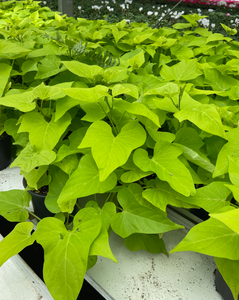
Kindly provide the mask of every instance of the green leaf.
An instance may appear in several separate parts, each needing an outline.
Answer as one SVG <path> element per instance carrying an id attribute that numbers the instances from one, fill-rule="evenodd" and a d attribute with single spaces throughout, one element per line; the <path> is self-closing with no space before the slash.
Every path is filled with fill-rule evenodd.
<path id="1" fill-rule="evenodd" d="M 61 62 L 60 58 L 55 55 L 47 55 L 45 58 L 40 61 L 38 67 L 38 71 L 34 79 L 45 79 L 55 75 L 66 70 L 66 68 L 64 67 L 59 68 L 60 64 L 61 66 Z"/>
<path id="2" fill-rule="evenodd" d="M 234 209 L 229 211 L 221 213 L 214 213 L 210 214 L 210 218 L 211 217 L 220 221 L 226 225 L 229 228 L 235 232 L 239 235 L 239 209 Z"/>
<path id="3" fill-rule="evenodd" d="M 32 51 L 24 48 L 19 46 L 15 43 L 11 43 L 11 42 L 0 39 L 0 57 L 3 58 L 10 59 L 14 59 L 22 57 L 27 55 L 27 54 Z"/>
<path id="4" fill-rule="evenodd" d="M 171 252 L 172 253 L 180 251 L 192 251 L 196 252 L 217 257 L 230 259 L 235 260 L 239 260 L 239 255 L 237 247 L 235 247 L 239 242 L 239 236 L 234 231 L 229 228 L 223 223 L 211 217 L 210 219 L 199 224 L 193 227 L 186 236 Z"/>
<path id="5" fill-rule="evenodd" d="M 172 97 L 172 96 L 180 94 L 179 93 L 179 86 L 177 84 L 170 82 L 169 83 L 165 83 L 164 85 L 150 89 L 144 94 L 145 96 L 148 95 L 156 95 Z"/>
<path id="6" fill-rule="evenodd" d="M 144 64 L 145 60 L 144 52 L 141 48 L 137 48 L 139 49 L 136 49 L 123 55 L 120 60 L 122 66 L 126 66 L 127 67 L 128 65 L 136 69 L 137 68 L 139 68 Z"/>
<path id="7" fill-rule="evenodd" d="M 98 255 L 110 259 L 116 263 L 118 262 L 114 255 L 113 254 L 110 248 L 109 241 L 109 236 L 107 231 L 105 228 L 101 228 L 101 231 L 91 246 L 90 251 L 90 255 Z"/>
<path id="8" fill-rule="evenodd" d="M 216 181 L 209 184 L 208 185 L 197 189 L 195 195 L 187 197 L 182 197 L 181 195 L 177 198 L 190 204 L 196 205 L 200 207 L 209 212 L 215 212 L 226 206 L 230 206 L 230 202 L 227 199 L 231 192 L 225 185 L 225 182 L 222 182 Z"/>
<path id="9" fill-rule="evenodd" d="M 40 166 L 47 165 L 48 165 L 54 161 L 56 157 L 56 155 L 54 151 L 46 150 L 48 149 L 35 152 L 35 147 L 29 143 L 21 152 L 19 156 L 15 159 L 11 165 L 11 167 L 18 166 L 22 171 L 29 172 L 35 168 Z"/>
<path id="10" fill-rule="evenodd" d="M 76 201 L 76 198 L 84 197 L 98 193 L 104 193 L 114 188 L 115 184 L 116 186 L 117 178 L 113 172 L 105 181 L 99 181 L 99 171 L 91 155 L 87 154 L 82 157 L 79 164 L 78 168 L 72 174 L 68 180 L 63 188 L 61 193 L 58 199 L 58 204 L 62 211 L 68 211 L 72 200 Z"/>
<path id="11" fill-rule="evenodd" d="M 78 61 L 61 61 L 69 71 L 81 77 L 92 79 L 99 75 L 102 75 L 103 71 L 103 70 L 100 66 L 94 65 L 90 65 L 82 63 Z"/>
<path id="12" fill-rule="evenodd" d="M 23 112 L 28 112 L 34 110 L 36 106 L 36 103 L 34 102 L 35 98 L 33 91 L 30 91 L 26 92 L 18 94 L 10 95 L 0 98 L 0 105 L 3 105 L 8 107 L 12 107 L 19 110 Z"/>
<path id="13" fill-rule="evenodd" d="M 183 150 L 183 153 L 185 157 L 188 161 L 192 162 L 197 165 L 212 173 L 213 173 L 215 167 L 206 156 L 200 150 L 200 149 L 204 144 L 198 134 L 196 130 L 190 127 L 186 127 L 177 131 L 176 136 L 174 143 L 176 145 Z"/>
<path id="14" fill-rule="evenodd" d="M 48 167 L 46 164 L 45 166 L 41 166 L 36 169 L 36 168 L 27 173 L 28 172 L 22 171 L 21 170 L 22 175 L 23 175 L 27 182 L 27 185 L 31 188 L 38 190 L 38 182 L 43 175 L 47 172 Z"/>
<path id="15" fill-rule="evenodd" d="M 221 120 L 220 116 L 216 108 L 215 107 L 210 105 L 205 104 L 193 108 L 191 109 L 184 109 L 177 112 L 173 115 L 181 122 L 185 120 L 188 120 L 206 132 L 216 135 L 225 139 L 227 139 Z"/>
<path id="16" fill-rule="evenodd" d="M 9 81 L 12 68 L 13 67 L 5 63 L 0 63 L 0 96 L 1 98 L 4 94 L 6 87 L 7 86 Z"/>
<path id="17" fill-rule="evenodd" d="M 132 251 L 145 250 L 149 252 L 150 253 L 163 253 L 167 255 L 168 257 L 168 253 L 166 249 L 165 244 L 162 238 L 158 237 L 160 236 L 156 234 L 139 234 L 135 233 L 124 239 L 125 246 L 130 250 Z"/>
<path id="18" fill-rule="evenodd" d="M 24 222 L 16 225 L 14 229 L 0 242 L 0 266 L 2 266 L 8 259 L 17 254 L 25 248 L 30 245 L 35 241 L 34 235 L 31 235 L 31 231 L 33 230 L 33 223 L 29 222 Z"/>
<path id="19" fill-rule="evenodd" d="M 104 70 L 103 74 L 103 78 L 106 83 L 109 84 L 118 82 L 122 82 L 122 81 L 127 79 L 129 76 L 126 67 L 116 66 L 115 67 L 111 67 Z"/>
<path id="20" fill-rule="evenodd" d="M 104 181 L 114 170 L 125 163 L 133 150 L 143 145 L 146 139 L 146 134 L 142 126 L 137 122 L 133 121 L 127 124 L 122 128 L 120 133 L 115 137 L 112 133 L 112 128 L 105 122 L 101 121 L 97 121 L 92 124 L 89 128 L 79 147 L 80 148 L 84 148 L 91 147 L 93 157 L 99 169 L 100 181 Z"/>
<path id="21" fill-rule="evenodd" d="M 205 78 L 205 83 L 210 85 L 213 89 L 215 91 L 226 91 L 228 90 L 234 86 L 238 86 L 239 85 L 239 81 L 235 79 L 231 76 L 221 74 L 218 70 L 210 68 L 211 69 L 207 68 L 204 70 Z"/>
<path id="22" fill-rule="evenodd" d="M 54 299 L 63 300 L 76 300 L 82 286 L 87 267 L 89 251 L 91 245 L 100 232 L 101 226 L 101 218 L 93 208 L 86 208 L 80 211 L 74 218 L 72 231 L 68 231 L 65 227 L 63 222 L 55 218 L 45 218 L 40 221 L 37 226 L 36 236 L 37 242 L 41 244 L 44 250 L 44 266 L 43 268 L 44 280 L 48 288 Z"/>
<path id="23" fill-rule="evenodd" d="M 174 223 L 168 219 L 165 213 L 142 206 L 138 203 L 133 193 L 127 188 L 122 188 L 118 193 L 118 200 L 120 204 L 123 208 L 123 212 L 117 214 L 112 217 L 111 222 L 111 226 L 114 232 L 124 238 L 125 238 L 135 233 L 152 234 L 157 234 L 162 233 L 181 228 L 184 227 Z"/>
<path id="24" fill-rule="evenodd" d="M 71 117 L 69 113 L 66 113 L 62 118 L 55 122 L 52 120 L 48 123 L 41 114 L 36 112 L 32 112 L 22 116 L 21 123 L 20 127 L 18 132 L 29 132 L 29 139 L 32 145 L 35 145 L 36 151 L 47 150 L 52 150 L 58 142 L 60 138 L 70 124 L 71 122 Z"/>
<path id="25" fill-rule="evenodd" d="M 179 64 L 174 65 L 171 67 L 164 65 L 161 70 L 160 75 L 167 81 L 175 80 L 176 81 L 186 81 L 194 79 L 200 75 L 201 75 L 201 73 L 198 68 L 196 59 L 192 59 L 194 60 L 183 60 L 178 63 Z"/>
<path id="26" fill-rule="evenodd" d="M 49 185 L 49 190 L 45 199 L 45 205 L 50 212 L 54 213 L 59 213 L 60 209 L 57 203 L 58 198 L 65 184 L 69 177 L 68 175 L 59 168 L 53 165 L 49 167 L 49 174 L 52 178 L 52 179 Z"/>
<path id="27" fill-rule="evenodd" d="M 136 115 L 143 116 L 147 118 L 153 122 L 159 127 L 160 127 L 160 124 L 158 115 L 155 113 L 145 105 L 143 103 L 135 102 L 131 103 L 123 100 L 122 99 L 114 98 L 113 101 L 114 108 L 118 108 L 118 109 L 126 111 L 131 114 Z"/>
<path id="28" fill-rule="evenodd" d="M 167 205 L 170 205 L 178 207 L 190 208 L 194 206 L 194 205 L 191 206 L 181 201 L 180 194 L 178 193 L 170 187 L 170 185 L 166 182 L 161 181 L 157 178 L 155 184 L 156 182 L 156 186 L 151 188 L 148 188 L 143 191 L 142 196 L 151 204 L 165 212 L 166 212 L 166 209 Z"/>
<path id="29" fill-rule="evenodd" d="M 228 259 L 215 257 L 215 260 L 217 267 L 223 278 L 229 287 L 235 300 L 239 299 L 238 298 L 239 290 L 238 281 L 239 283 L 239 260 L 230 260 Z"/>
<path id="30" fill-rule="evenodd" d="M 122 84 L 117 84 L 113 86 L 112 91 L 112 96 L 115 97 L 119 95 L 126 94 L 132 96 L 134 98 L 138 99 L 139 95 L 138 87 L 132 84 L 126 83 L 120 83 Z"/>
<path id="31" fill-rule="evenodd" d="M 176 191 L 186 196 L 188 196 L 195 193 L 194 184 L 190 173 L 184 165 L 177 157 L 182 154 L 182 150 L 168 142 L 164 140 L 161 140 L 156 143 L 154 150 L 154 156 L 150 159 L 146 150 L 142 149 L 137 149 L 134 154 L 133 158 L 134 162 L 139 168 L 145 172 L 154 171 L 158 177 L 160 179 L 168 182 L 171 187 Z"/>
<path id="32" fill-rule="evenodd" d="M 36 98 L 40 98 L 38 99 L 44 100 L 56 95 L 60 93 L 61 93 L 61 89 L 59 87 L 51 86 L 47 86 L 43 83 L 41 83 L 41 84 L 34 88 L 33 92 L 35 97 Z"/>
<path id="33" fill-rule="evenodd" d="M 236 158 L 236 159 L 230 156 L 228 156 L 229 166 L 228 171 L 230 180 L 234 185 L 239 187 L 239 158 Z"/>
<path id="34" fill-rule="evenodd" d="M 98 85 L 97 85 L 91 88 L 63 88 L 62 90 L 69 96 L 75 99 L 80 100 L 78 104 L 80 104 L 80 101 L 89 102 L 89 103 L 98 102 L 104 97 L 107 96 L 105 97 L 111 96 L 107 93 L 108 89 L 106 86 Z"/>
<path id="35" fill-rule="evenodd" d="M 239 128 L 235 128 L 235 129 L 230 130 L 227 134 L 228 143 L 227 143 L 223 146 L 218 154 L 218 155 L 215 168 L 213 175 L 213 177 L 217 177 L 222 175 L 228 172 L 229 162 L 229 157 L 233 159 L 238 159 L 239 157 Z"/>
<path id="36" fill-rule="evenodd" d="M 4 191 L 0 192 L 0 214 L 9 221 L 14 222 L 22 222 L 27 220 L 29 216 L 27 209 L 29 205 L 31 198 L 30 194 L 27 191 L 23 190 L 11 190 L 9 191 Z"/>

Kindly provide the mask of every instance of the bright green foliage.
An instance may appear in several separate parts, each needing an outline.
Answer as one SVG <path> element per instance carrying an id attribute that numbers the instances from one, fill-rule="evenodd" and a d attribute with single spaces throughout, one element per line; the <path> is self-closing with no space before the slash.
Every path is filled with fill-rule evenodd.
<path id="1" fill-rule="evenodd" d="M 34 235 L 44 248 L 45 256 L 44 276 L 46 284 L 55 299 L 74 300 L 78 295 L 86 270 L 96 264 L 97 254 L 117 262 L 109 246 L 109 233 L 111 229 L 125 239 L 126 246 L 133 251 L 143 249 L 153 253 L 167 253 L 161 233 L 183 228 L 168 219 L 166 212 L 168 206 L 187 208 L 202 208 L 212 214 L 210 219 L 194 227 L 187 236 L 173 251 L 196 251 L 224 259 L 218 265 L 225 277 L 234 269 L 239 259 L 238 249 L 234 247 L 238 240 L 239 162 L 239 135 L 238 131 L 239 111 L 239 58 L 238 43 L 229 37 L 198 27 L 198 22 L 204 16 L 195 15 L 184 16 L 188 23 L 155 29 L 149 28 L 147 24 L 132 23 L 128 26 L 125 20 L 112 25 L 105 21 L 68 18 L 38 5 L 37 0 L 0 2 L 0 135 L 5 131 L 13 137 L 16 156 L 11 166 L 18 166 L 27 182 L 28 189 L 37 190 L 46 184 L 50 188 L 44 204 L 56 217 L 41 220 Z M 25 191 L 0 192 L 0 214 L 11 221 L 25 222 L 29 215 L 27 209 L 31 196 Z M 31 223 L 20 223 L 22 235 L 16 230 L 5 243 L 4 260 L 16 253 L 34 240 L 29 234 Z M 227 280 L 234 294 L 238 292 L 234 280 Z M 235 34 L 235 30 L 223 26 L 229 36 Z M 12 249 L 7 256 L 7 248 Z"/>
<path id="2" fill-rule="evenodd" d="M 50 292 L 55 299 L 67 299 L 71 300 L 76 299 L 83 283 L 84 277 L 86 271 L 89 251 L 91 245 L 100 232 L 101 226 L 101 218 L 93 208 L 85 208 L 75 215 L 73 222 L 73 227 L 71 231 L 67 230 L 62 222 L 55 218 L 45 218 L 38 224 L 36 234 L 37 242 L 41 244 L 44 250 L 44 261 L 43 276 Z"/>
<path id="3" fill-rule="evenodd" d="M 195 193 L 195 190 L 193 185 L 193 181 L 189 171 L 184 165 L 178 158 L 178 156 L 183 153 L 179 148 L 166 141 L 158 141 L 154 149 L 154 156 L 150 159 L 146 150 L 142 149 L 136 150 L 134 154 L 134 163 L 141 169 L 145 172 L 153 171 L 157 174 L 158 178 L 169 183 L 172 188 L 178 192 L 186 196 Z"/>
<path id="4" fill-rule="evenodd" d="M 99 176 L 99 171 L 91 155 L 87 154 L 81 159 L 78 167 L 75 172 L 73 172 L 71 176 L 66 183 L 58 199 L 58 204 L 62 211 L 67 211 L 71 212 L 73 209 L 77 198 L 83 197 L 98 193 L 104 193 L 114 188 L 117 179 L 115 174 L 113 172 L 105 181 L 100 181 Z"/>
<path id="5" fill-rule="evenodd" d="M 33 230 L 33 224 L 30 222 L 24 222 L 16 225 L 12 232 L 7 235 L 0 243 L 0 266 L 5 262 L 11 257 L 17 254 L 21 251 L 26 247 L 30 245 L 35 241 L 34 235 L 35 234 L 31 235 L 31 231 Z"/>
<path id="6" fill-rule="evenodd" d="M 22 190 L 9 190 L 11 191 L 1 192 L 0 197 L 0 214 L 5 217 L 8 221 L 22 222 L 27 220 L 29 216 L 27 209 L 26 209 L 29 205 L 31 198 L 30 194 L 26 191 Z"/>
<path id="7" fill-rule="evenodd" d="M 150 234 L 163 233 L 168 231 L 177 229 L 182 228 L 182 226 L 175 224 L 167 218 L 166 213 L 159 210 L 154 210 L 143 206 L 139 204 L 135 197 L 130 190 L 125 188 L 120 190 L 118 194 L 118 200 L 120 204 L 123 208 L 123 212 L 118 213 L 112 217 L 111 224 L 113 230 L 119 235 L 124 238 L 130 236 L 131 234 L 138 233 Z"/>
<path id="8" fill-rule="evenodd" d="M 92 155 L 96 163 L 99 170 L 99 180 L 104 181 L 115 169 L 124 164 L 127 160 L 131 152 L 135 149 L 141 146 L 145 142 L 146 136 L 145 132 L 141 125 L 136 122 L 129 123 L 122 128 L 120 133 L 115 137 L 112 133 L 112 129 L 106 122 L 98 121 L 91 125 L 88 130 L 86 134 L 79 147 L 84 148 L 91 147 L 92 151 Z"/>

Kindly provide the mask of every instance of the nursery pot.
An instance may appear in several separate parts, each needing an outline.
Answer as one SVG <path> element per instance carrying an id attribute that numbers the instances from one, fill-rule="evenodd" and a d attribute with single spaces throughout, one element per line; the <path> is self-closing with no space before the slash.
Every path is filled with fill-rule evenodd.
<path id="1" fill-rule="evenodd" d="M 10 136 L 6 134 L 1 137 L 0 138 L 0 170 L 2 170 L 6 168 L 10 165 L 11 161 L 11 136 Z"/>
<path id="2" fill-rule="evenodd" d="M 32 202 L 34 210 L 34 212 L 38 217 L 42 219 L 43 218 L 53 216 L 55 215 L 49 211 L 46 207 L 45 204 L 45 200 L 46 196 L 31 190 L 28 190 L 32 198 Z M 27 184 L 26 180 L 27 179 L 23 178 L 23 185 L 25 189 L 27 185 Z"/>
<path id="3" fill-rule="evenodd" d="M 217 292 L 220 293 L 224 300 L 233 300 L 233 296 L 230 289 L 223 278 L 221 274 L 218 270 L 216 270 L 215 279 L 215 283 Z M 237 299 L 239 300 L 239 294 Z"/>

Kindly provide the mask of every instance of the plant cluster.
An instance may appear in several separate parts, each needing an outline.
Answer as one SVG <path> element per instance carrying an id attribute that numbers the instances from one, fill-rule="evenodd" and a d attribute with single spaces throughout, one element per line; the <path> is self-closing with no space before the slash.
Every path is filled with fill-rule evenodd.
<path id="1" fill-rule="evenodd" d="M 230 287 L 235 299 L 239 291 L 238 282 L 239 251 L 236 247 L 239 237 L 239 212 L 237 204 L 239 200 L 239 126 L 239 43 L 231 38 L 198 26 L 198 21 L 204 17 L 197 15 L 184 15 L 185 23 L 177 23 L 171 28 L 152 29 L 145 24 L 121 22 L 110 24 L 104 20 L 93 20 L 68 18 L 39 5 L 35 0 L 0 2 L 0 64 L 1 92 L 0 104 L 4 112 L 4 130 L 13 137 L 16 148 L 16 157 L 12 165 L 19 167 L 27 182 L 28 186 L 26 190 L 13 190 L 0 193 L 0 214 L 8 220 L 20 222 L 0 244 L 0 264 L 36 240 L 44 248 L 44 280 L 54 299 L 75 300 L 80 291 L 86 270 L 94 265 L 98 255 L 117 261 L 110 249 L 108 238 L 111 230 L 123 238 L 126 246 L 133 251 L 143 249 L 153 253 L 167 253 L 163 239 L 163 233 L 183 228 L 167 218 L 167 207 L 202 208 L 210 214 L 209 220 L 195 226 L 181 243 L 172 251 L 194 251 L 216 257 L 217 266 Z M 53 216 L 40 219 L 34 233 L 32 223 L 28 221 L 30 196 L 27 190 L 40 190 L 44 186 L 50 187 L 44 203 Z M 236 30 L 222 25 L 228 36 L 236 35 Z"/>
<path id="2" fill-rule="evenodd" d="M 205 2 L 203 5 L 203 2 L 182 2 L 174 10 L 173 7 L 178 3 L 174 1 L 156 0 L 147 1 L 143 0 L 126 0 L 121 2 L 113 0 L 91 0 L 89 1 L 73 0 L 74 10 L 74 17 L 79 17 L 93 20 L 96 19 L 105 19 L 111 23 L 120 21 L 123 19 L 133 22 L 143 22 L 153 26 L 160 20 L 160 27 L 170 27 L 174 24 L 180 22 L 185 22 L 181 14 L 197 14 L 207 16 L 200 25 L 215 32 L 225 34 L 220 24 L 221 23 L 237 29 L 239 25 L 239 17 L 238 10 L 235 6 L 237 2 L 230 3 L 227 1 Z M 47 0 L 42 2 L 42 4 L 47 6 L 54 10 L 58 11 L 58 1 Z M 238 34 L 233 37 L 238 40 Z M 173 11 L 169 13 L 169 9 L 173 9 Z"/>

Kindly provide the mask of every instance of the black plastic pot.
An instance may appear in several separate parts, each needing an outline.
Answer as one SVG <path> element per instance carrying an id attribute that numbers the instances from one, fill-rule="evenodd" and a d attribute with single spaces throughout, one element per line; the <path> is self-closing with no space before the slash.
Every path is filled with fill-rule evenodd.
<path id="1" fill-rule="evenodd" d="M 224 280 L 221 274 L 218 270 L 216 270 L 215 279 L 215 283 L 217 292 L 220 293 L 224 300 L 233 300 L 233 296 L 230 289 Z M 239 300 L 239 294 L 238 296 L 238 300 Z"/>
<path id="2" fill-rule="evenodd" d="M 28 190 L 32 198 L 32 202 L 34 210 L 34 212 L 38 217 L 42 219 L 43 218 L 53 216 L 55 215 L 49 211 L 46 207 L 45 204 L 45 200 L 46 196 L 38 193 L 35 193 L 35 191 Z M 25 189 L 27 185 L 27 184 L 26 180 L 27 179 L 23 178 L 23 185 Z"/>
<path id="3" fill-rule="evenodd" d="M 10 165 L 11 161 L 11 136 L 10 136 L 6 134 L 2 137 L 0 137 L 0 170 L 2 170 L 6 168 Z"/>

